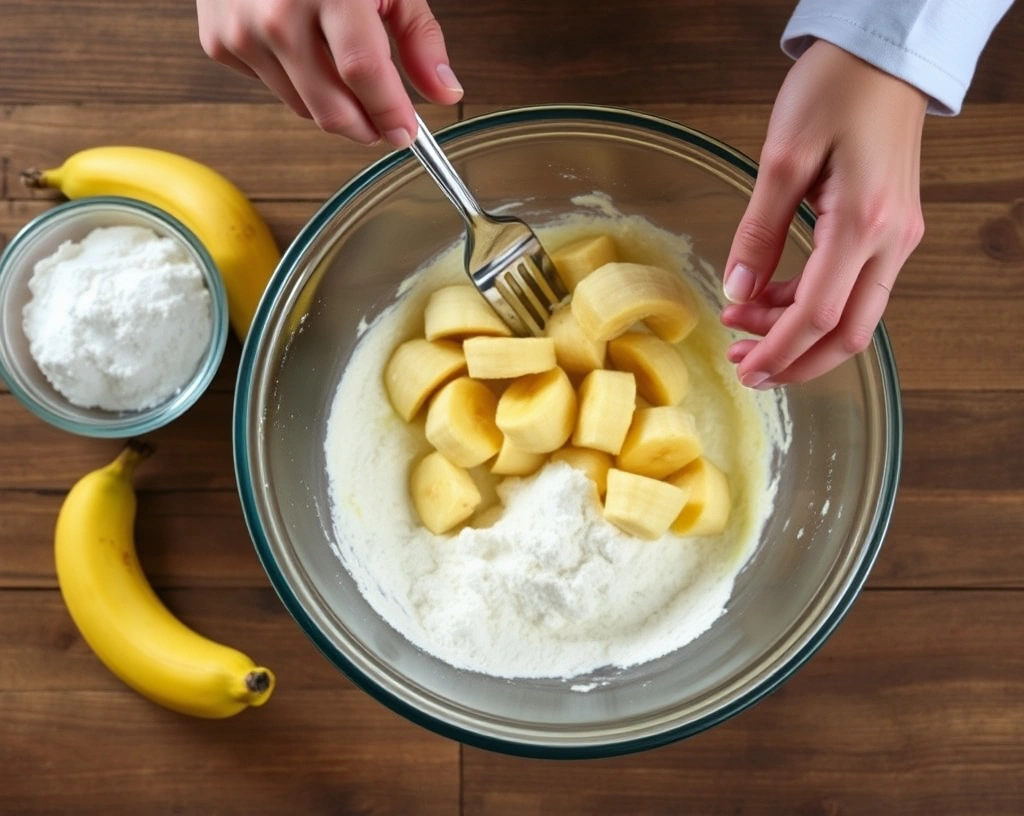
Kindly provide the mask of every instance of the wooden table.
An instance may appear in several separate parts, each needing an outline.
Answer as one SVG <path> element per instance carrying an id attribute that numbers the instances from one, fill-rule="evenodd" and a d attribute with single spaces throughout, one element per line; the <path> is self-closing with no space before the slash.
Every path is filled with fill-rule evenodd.
<path id="1" fill-rule="evenodd" d="M 229 423 L 238 345 L 233 340 L 214 386 L 184 418 L 152 436 L 160 451 L 140 472 L 139 547 L 145 568 L 167 605 L 198 630 L 255 654 L 278 671 L 279 686 L 269 705 L 223 722 L 175 716 L 129 691 L 99 664 L 72 626 L 55 586 L 51 531 L 63 494 L 78 477 L 111 458 L 119 443 L 70 437 L 36 420 L 4 389 L 0 402 L 0 814 L 518 814 L 522 813 L 867 814 L 1021 814 L 1024 810 L 1024 217 L 1024 171 L 1024 3 L 1002 23 L 982 60 L 963 116 L 927 124 L 922 179 L 928 234 L 900 278 L 886 317 L 902 377 L 906 422 L 904 474 L 892 528 L 868 586 L 839 630 L 812 661 L 770 698 L 726 724 L 681 744 L 616 760 L 558 763 L 508 758 L 460 746 L 408 723 L 350 684 L 317 652 L 278 602 L 259 566 L 242 520 L 233 479 Z M 82 146 L 129 142 L 177 150 L 220 169 L 252 196 L 283 247 L 326 197 L 379 154 L 327 136 L 286 111 L 260 86 L 210 62 L 198 47 L 193 5 L 179 0 L 1 0 L 0 13 L 0 245 L 55 198 L 22 189 L 17 173 L 28 166 L 53 166 Z M 436 0 L 467 99 L 458 109 L 422 108 L 434 127 L 494 107 L 556 101 L 620 104 L 650 110 L 703 129 L 756 156 L 776 89 L 789 65 L 776 46 L 792 0 L 580 2 Z"/>

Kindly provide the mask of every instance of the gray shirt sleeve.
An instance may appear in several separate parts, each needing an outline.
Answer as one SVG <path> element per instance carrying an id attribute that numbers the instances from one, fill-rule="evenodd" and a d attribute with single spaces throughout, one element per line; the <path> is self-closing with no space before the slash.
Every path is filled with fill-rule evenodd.
<path id="1" fill-rule="evenodd" d="M 929 97 L 929 112 L 942 115 L 957 115 L 972 80 L 978 59 L 996 25 L 1014 0 L 800 0 L 782 36 L 782 50 L 793 59 L 797 58 L 817 39 L 826 40 L 919 89 Z"/>

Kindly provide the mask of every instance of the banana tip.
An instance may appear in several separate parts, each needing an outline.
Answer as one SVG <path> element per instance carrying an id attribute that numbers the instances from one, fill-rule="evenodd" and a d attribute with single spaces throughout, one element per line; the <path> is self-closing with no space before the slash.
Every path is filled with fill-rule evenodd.
<path id="1" fill-rule="evenodd" d="M 45 179 L 45 172 L 34 168 L 30 168 L 25 170 L 21 171 L 20 176 L 21 183 L 26 187 L 32 189 L 41 189 L 48 186 Z"/>

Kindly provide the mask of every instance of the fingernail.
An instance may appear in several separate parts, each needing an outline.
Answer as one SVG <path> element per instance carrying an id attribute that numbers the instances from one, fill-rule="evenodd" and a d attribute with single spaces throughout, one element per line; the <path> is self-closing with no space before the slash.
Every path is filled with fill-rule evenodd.
<path id="1" fill-rule="evenodd" d="M 761 391 L 770 390 L 776 388 L 778 384 L 773 380 L 767 379 L 757 384 L 756 389 Z"/>
<path id="2" fill-rule="evenodd" d="M 463 92 L 463 88 L 448 64 L 439 64 L 436 69 L 436 75 L 443 85 L 449 90 L 461 93 Z"/>
<path id="3" fill-rule="evenodd" d="M 408 147 L 412 141 L 408 131 L 403 128 L 396 128 L 385 132 L 384 137 L 393 148 L 400 149 Z"/>
<path id="4" fill-rule="evenodd" d="M 726 277 L 723 288 L 727 298 L 734 303 L 741 303 L 749 300 L 755 284 L 755 277 L 752 271 L 742 264 L 736 264 Z"/>
<path id="5" fill-rule="evenodd" d="M 741 382 L 745 387 L 752 388 L 757 388 L 767 381 L 768 381 L 770 375 L 766 372 L 757 371 L 746 374 L 741 377 Z"/>

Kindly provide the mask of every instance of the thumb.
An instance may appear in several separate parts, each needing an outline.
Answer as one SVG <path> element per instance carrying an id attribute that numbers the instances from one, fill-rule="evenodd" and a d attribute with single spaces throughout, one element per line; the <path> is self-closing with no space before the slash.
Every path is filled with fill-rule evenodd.
<path id="1" fill-rule="evenodd" d="M 388 30 L 394 40 L 403 67 L 416 90 L 428 100 L 440 104 L 454 104 L 463 97 L 463 89 L 450 66 L 442 30 L 425 0 L 408 0 L 393 3 L 386 19 Z"/>
<path id="2" fill-rule="evenodd" d="M 761 292 L 771 279 L 784 249 L 789 227 L 797 207 L 817 176 L 816 170 L 800 167 L 790 159 L 769 159 L 764 161 L 759 168 L 750 200 L 737 228 L 726 264 L 723 287 L 726 298 L 735 303 L 748 302 Z"/>

